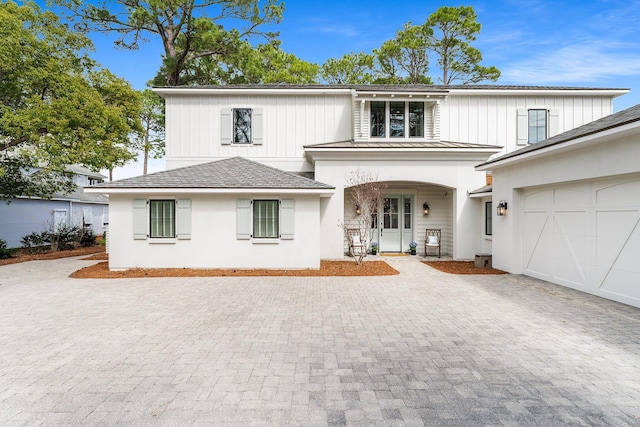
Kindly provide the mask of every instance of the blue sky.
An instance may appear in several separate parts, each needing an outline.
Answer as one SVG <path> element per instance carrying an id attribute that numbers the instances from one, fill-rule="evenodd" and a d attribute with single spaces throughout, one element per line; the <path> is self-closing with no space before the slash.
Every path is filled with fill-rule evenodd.
<path id="1" fill-rule="evenodd" d="M 614 110 L 618 111 L 640 103 L 640 0 L 558 1 L 526 0 L 488 0 L 463 2 L 475 8 L 482 30 L 474 45 L 482 51 L 484 57 L 483 64 L 497 66 L 503 74 L 496 84 L 508 84 L 629 88 L 631 92 L 614 100 Z M 457 6 L 461 3 L 451 3 L 408 0 L 397 2 L 374 0 L 367 1 L 331 0 L 326 1 L 288 0 L 282 23 L 270 29 L 279 31 L 283 49 L 307 61 L 322 63 L 329 58 L 337 58 L 349 52 L 370 52 L 392 37 L 406 22 L 421 23 L 440 6 Z M 133 52 L 114 48 L 111 38 L 93 34 L 96 51 L 92 56 L 116 74 L 127 79 L 136 89 L 142 89 L 155 74 L 161 62 L 161 45 L 158 39 L 153 38 L 138 51 Z M 131 165 L 136 173 L 114 174 L 116 179 L 141 173 L 140 163 Z M 162 162 L 154 162 L 152 170 L 163 169 Z"/>

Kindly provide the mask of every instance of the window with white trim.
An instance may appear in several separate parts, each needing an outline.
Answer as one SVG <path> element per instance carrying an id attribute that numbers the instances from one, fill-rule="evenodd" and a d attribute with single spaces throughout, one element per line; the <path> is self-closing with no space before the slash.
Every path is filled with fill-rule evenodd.
<path id="1" fill-rule="evenodd" d="M 253 200 L 253 238 L 279 238 L 279 200 Z"/>
<path id="2" fill-rule="evenodd" d="M 150 238 L 175 238 L 175 200 L 150 200 Z"/>
<path id="3" fill-rule="evenodd" d="M 246 108 L 233 109 L 233 144 L 252 144 L 252 109 Z"/>
<path id="4" fill-rule="evenodd" d="M 236 217 L 237 239 L 242 240 L 258 239 L 291 240 L 294 238 L 294 208 L 295 204 L 294 200 L 277 200 L 273 199 L 267 200 L 261 199 L 247 200 L 239 199 L 237 202 Z"/>
<path id="5" fill-rule="evenodd" d="M 561 132 L 560 119 L 560 109 L 550 108 L 546 106 L 538 105 L 528 109 L 517 109 L 517 145 L 523 146 L 529 144 L 534 144 L 556 135 Z"/>
<path id="6" fill-rule="evenodd" d="M 241 108 L 222 108 L 220 119 L 220 141 L 222 145 L 261 145 L 263 140 L 263 108 L 251 108 L 243 107 Z"/>
<path id="7" fill-rule="evenodd" d="M 373 138 L 423 138 L 425 127 L 424 102 L 386 101 L 371 101 L 370 106 L 370 136 Z M 385 131 L 389 128 L 389 132 Z"/>
<path id="8" fill-rule="evenodd" d="M 531 144 L 541 141 L 545 140 L 547 137 L 547 132 L 548 126 L 547 121 L 548 111 L 540 109 L 532 109 L 528 111 L 528 142 Z"/>
<path id="9" fill-rule="evenodd" d="M 161 239 L 167 239 L 172 242 L 176 239 L 179 240 L 187 240 L 191 239 L 191 209 L 192 203 L 190 199 L 157 199 L 153 200 L 139 199 L 135 199 L 132 204 L 133 240 L 145 240 L 150 238 L 157 239 L 156 242 L 165 242 Z M 104 220 L 108 221 L 108 215 Z"/>

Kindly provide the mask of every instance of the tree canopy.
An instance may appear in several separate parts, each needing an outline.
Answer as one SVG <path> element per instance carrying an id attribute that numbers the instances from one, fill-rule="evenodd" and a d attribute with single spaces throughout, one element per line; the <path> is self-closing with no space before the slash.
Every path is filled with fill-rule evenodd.
<path id="1" fill-rule="evenodd" d="M 322 67 L 321 75 L 324 81 L 331 83 L 343 81 L 361 83 L 412 84 L 432 84 L 434 79 L 430 76 L 430 66 L 435 63 L 440 68 L 441 76 L 435 79 L 445 85 L 457 83 L 464 84 L 476 83 L 487 80 L 496 81 L 500 75 L 500 71 L 494 66 L 481 66 L 482 56 L 481 51 L 471 45 L 482 28 L 471 6 L 445 7 L 440 8 L 428 17 L 424 24 L 415 25 L 408 21 L 397 33 L 395 37 L 383 43 L 381 47 L 373 50 L 372 56 L 375 60 L 372 64 L 355 60 L 361 58 L 367 58 L 372 55 L 364 53 L 350 53 L 339 60 L 329 59 Z"/>
<path id="2" fill-rule="evenodd" d="M 476 36 L 481 31 L 481 24 L 477 22 L 477 16 L 472 6 L 449 7 L 445 6 L 440 8 L 426 19 L 425 26 L 431 29 L 431 34 L 429 48 L 436 56 L 438 64 L 442 72 L 442 76 L 439 80 L 446 85 L 458 81 L 463 84 L 476 83 L 485 80 L 497 81 L 501 72 L 494 66 L 489 67 L 481 66 L 482 56 L 480 51 L 469 44 L 476 39 Z"/>
<path id="3" fill-rule="evenodd" d="M 218 63 L 223 58 L 236 56 L 241 48 L 242 42 L 253 36 L 261 36 L 268 40 L 272 39 L 278 34 L 261 30 L 265 24 L 276 24 L 280 22 L 284 6 L 279 0 L 118 0 L 106 1 L 98 5 L 88 4 L 80 0 L 55 0 L 73 11 L 78 27 L 84 31 L 105 31 L 119 34 L 116 45 L 129 49 L 137 49 L 149 34 L 161 40 L 164 52 L 162 71 L 163 85 L 174 86 L 198 82 L 196 65 L 200 65 L 207 71 L 206 65 L 216 65 L 203 59 L 216 57 Z M 222 26 L 226 23 L 233 24 L 238 28 L 226 29 Z"/>
<path id="4" fill-rule="evenodd" d="M 162 98 L 149 89 L 146 89 L 140 92 L 141 108 L 140 112 L 141 126 L 140 131 L 135 134 L 133 140 L 133 148 L 142 152 L 143 156 L 143 175 L 147 174 L 149 157 L 156 158 L 160 158 L 164 156 L 165 152 L 165 104 Z"/>
<path id="5" fill-rule="evenodd" d="M 93 47 L 87 37 L 69 30 L 52 12 L 41 12 L 35 4 L 30 3 L 20 6 L 13 2 L 0 3 L 0 198 L 5 199 L 20 195 L 47 197 L 58 191 L 69 191 L 71 187 L 64 171 L 69 164 L 81 164 L 93 170 L 110 169 L 131 159 L 132 155 L 127 148 L 130 134 L 139 128 L 139 101 L 135 91 L 125 81 L 98 67 L 86 54 Z"/>

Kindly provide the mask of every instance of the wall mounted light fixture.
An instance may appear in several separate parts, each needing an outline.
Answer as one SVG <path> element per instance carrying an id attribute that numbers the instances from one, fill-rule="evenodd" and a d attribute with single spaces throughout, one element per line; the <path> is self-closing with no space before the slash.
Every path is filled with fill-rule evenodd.
<path id="1" fill-rule="evenodd" d="M 360 215 L 361 214 L 361 210 L 359 205 L 357 204 L 356 203 L 355 210 L 356 215 Z"/>
<path id="2" fill-rule="evenodd" d="M 429 206 L 427 202 L 426 201 L 423 205 L 423 211 L 424 215 L 428 215 L 429 213 Z"/>
<path id="3" fill-rule="evenodd" d="M 500 216 L 506 216 L 507 210 L 507 202 L 503 200 L 501 200 L 498 205 L 497 208 L 497 215 Z"/>

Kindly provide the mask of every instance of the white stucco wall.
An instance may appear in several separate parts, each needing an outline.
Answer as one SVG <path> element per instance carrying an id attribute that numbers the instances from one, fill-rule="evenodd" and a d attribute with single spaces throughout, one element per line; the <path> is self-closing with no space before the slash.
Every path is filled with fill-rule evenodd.
<path id="1" fill-rule="evenodd" d="M 442 198 L 451 198 L 451 202 L 443 202 L 442 206 L 446 208 L 447 203 L 451 203 L 452 224 L 451 236 L 444 235 L 442 239 L 451 239 L 452 255 L 455 259 L 473 259 L 477 250 L 477 237 L 481 230 L 477 218 L 481 213 L 478 204 L 469 199 L 468 192 L 483 186 L 485 182 L 485 173 L 475 171 L 473 166 L 478 162 L 478 158 L 465 160 L 423 160 L 419 161 L 406 159 L 368 160 L 316 160 L 316 180 L 335 186 L 336 191 L 332 197 L 324 200 L 321 218 L 321 233 L 322 239 L 321 258 L 341 258 L 344 254 L 344 250 L 342 229 L 338 225 L 344 218 L 344 190 L 349 174 L 359 168 L 369 172 L 380 181 L 391 183 L 404 182 L 429 183 L 442 187 Z M 426 222 L 421 218 L 416 226 L 421 229 Z M 425 200 L 417 199 L 415 205 L 420 208 Z M 431 209 L 437 208 L 440 204 L 436 202 Z"/>
<path id="2" fill-rule="evenodd" d="M 320 265 L 319 196 L 288 195 L 280 198 L 277 194 L 269 197 L 295 200 L 295 228 L 294 239 L 286 240 L 274 239 L 273 243 L 257 243 L 252 240 L 238 240 L 236 234 L 236 200 L 241 199 L 252 199 L 251 195 L 180 195 L 175 199 L 190 199 L 192 203 L 192 223 L 190 240 L 172 240 L 161 244 L 156 239 L 134 240 L 132 232 L 133 222 L 132 205 L 134 199 L 145 199 L 139 195 L 115 195 L 110 196 L 110 250 L 109 265 L 111 269 L 123 269 L 139 267 L 156 268 L 182 267 L 191 268 L 258 268 L 317 269 Z M 175 194 L 169 195 L 154 195 L 154 198 L 174 198 Z M 270 198 L 260 194 L 260 199 Z"/>

